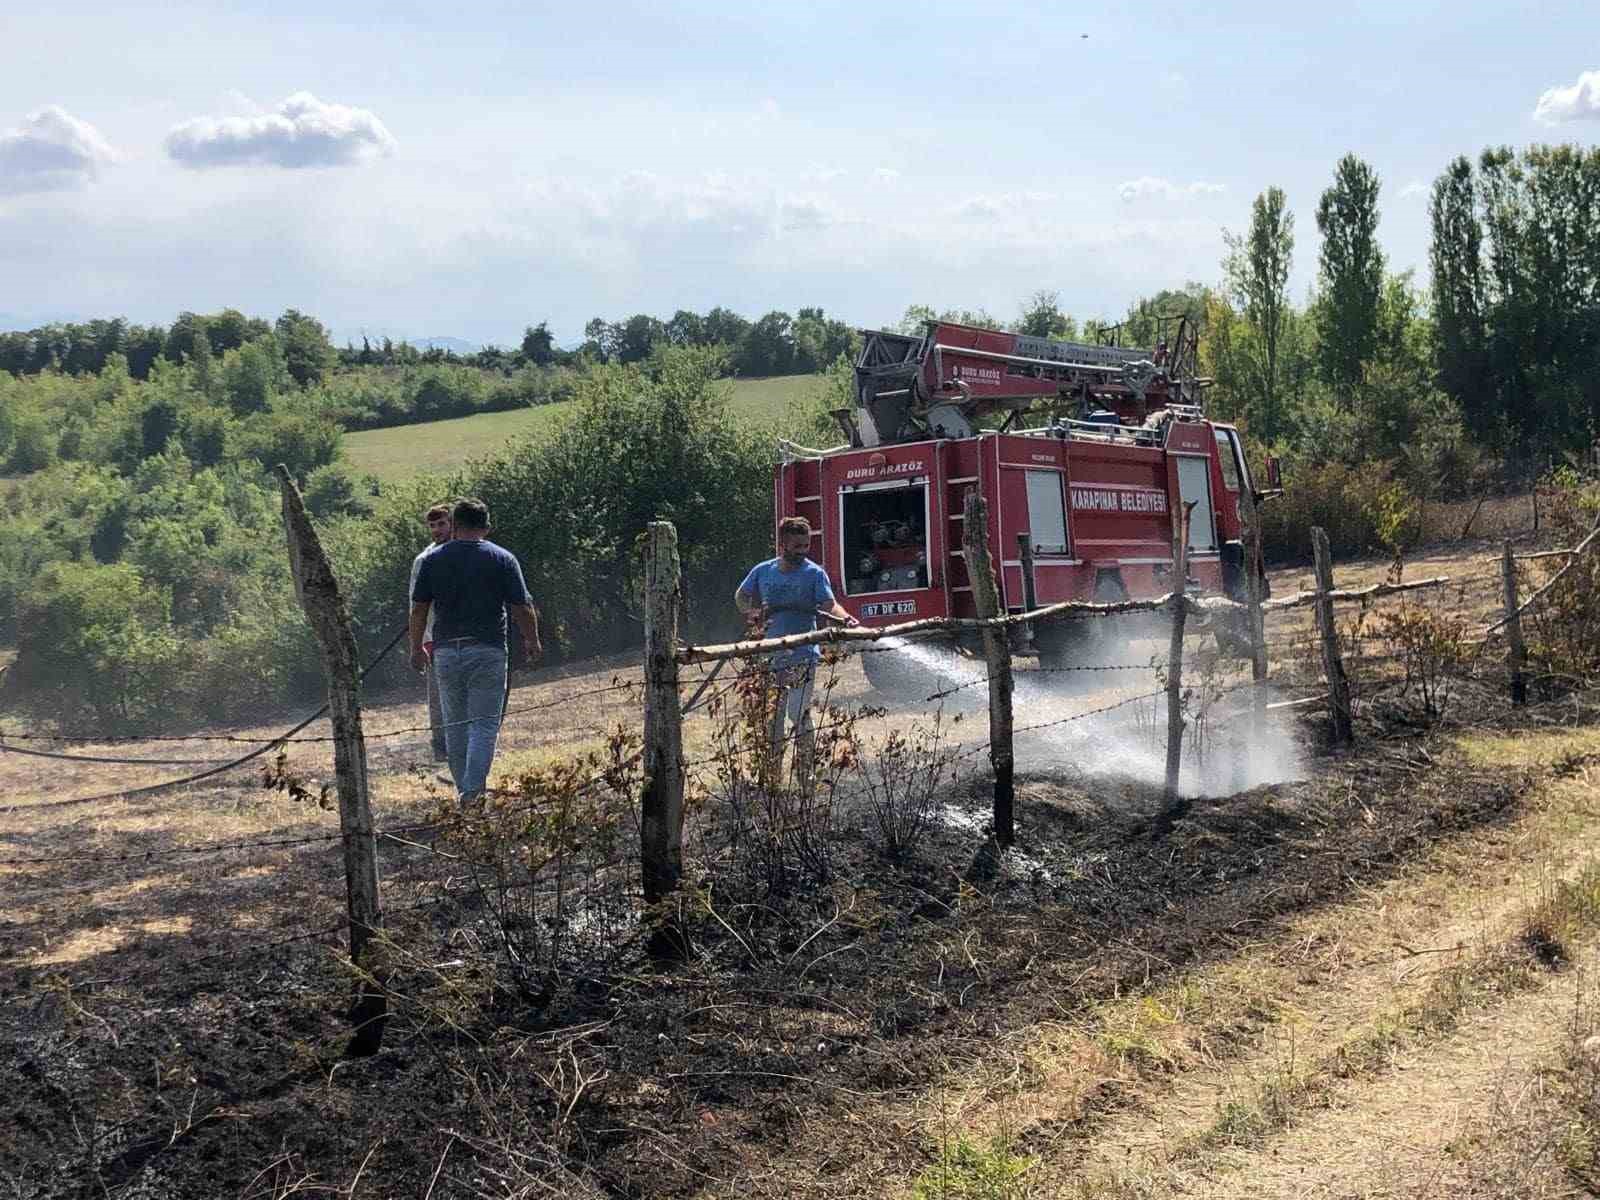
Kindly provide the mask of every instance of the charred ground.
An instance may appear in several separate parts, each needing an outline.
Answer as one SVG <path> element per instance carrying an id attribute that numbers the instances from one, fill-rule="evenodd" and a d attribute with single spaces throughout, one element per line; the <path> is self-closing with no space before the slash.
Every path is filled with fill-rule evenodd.
<path id="1" fill-rule="evenodd" d="M 18 1071 L 7 1098 L 5 1170 L 21 1195 L 285 1195 L 297 1190 L 368 1188 L 379 1194 L 584 1194 L 665 1198 L 716 1190 L 861 1194 L 873 1191 L 862 1165 L 912 1175 L 930 1154 L 921 1135 L 853 1121 L 853 1114 L 980 1066 L 994 1041 L 1042 1020 L 1057 1020 L 1257 938 L 1284 914 L 1335 901 L 1445 842 L 1515 815 L 1527 774 L 1470 767 L 1422 739 L 1383 740 L 1373 728 L 1356 754 L 1326 756 L 1314 721 L 1302 727 L 1310 755 L 1307 780 L 1196 803 L 1172 830 L 1157 828 L 1158 794 L 1136 782 L 1063 773 L 1025 775 L 1019 786 L 1019 847 L 997 868 L 985 850 L 983 785 L 962 779 L 940 796 L 944 814 L 914 860 L 896 863 L 876 851 L 857 821 L 840 824 L 828 886 L 762 897 L 760 914 L 695 919 L 696 964 L 675 974 L 648 972 L 637 958 L 602 974 L 568 977 L 533 1001 L 495 983 L 499 965 L 489 916 L 450 865 L 421 846 L 386 847 L 395 1008 L 383 1055 L 368 1061 L 341 1060 L 348 979 L 337 965 L 335 933 L 240 955 L 190 920 L 220 876 L 205 868 L 142 883 L 135 868 L 118 897 L 76 895 L 73 863 L 51 869 L 52 902 L 15 910 L 3 933 L 14 965 L 23 948 L 78 937 L 67 986 L 48 962 L 13 973 L 6 998 Z M 226 881 L 230 909 L 259 917 L 297 913 L 305 930 L 338 923 L 338 890 L 329 848 L 284 848 L 273 869 Z M 54 827 L 29 838 L 25 851 L 42 855 L 74 844 L 74 830 Z M 1073 1119 L 1089 1123 L 1122 1099 L 1110 1081 Z M 143 932 L 95 951 L 93 929 L 132 923 Z M 1570 706 L 1524 720 L 1583 720 Z M 98 886 L 87 863 L 80 886 Z"/>

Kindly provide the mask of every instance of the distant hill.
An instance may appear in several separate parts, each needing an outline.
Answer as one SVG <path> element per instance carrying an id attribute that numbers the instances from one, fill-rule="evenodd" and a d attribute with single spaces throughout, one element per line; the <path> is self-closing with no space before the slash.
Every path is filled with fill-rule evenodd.
<path id="1" fill-rule="evenodd" d="M 335 346 L 353 345 L 359 347 L 364 336 L 374 345 L 381 344 L 386 338 L 395 344 L 408 343 L 420 350 L 441 349 L 459 355 L 473 354 L 482 349 L 482 344 L 458 337 L 449 336 L 417 337 L 389 328 L 357 328 L 353 330 L 339 329 L 330 331 L 330 339 Z"/>
<path id="2" fill-rule="evenodd" d="M 421 349 L 442 349 L 458 355 L 474 354 L 482 348 L 480 344 L 459 338 L 447 337 L 432 337 L 412 340 L 412 344 Z"/>

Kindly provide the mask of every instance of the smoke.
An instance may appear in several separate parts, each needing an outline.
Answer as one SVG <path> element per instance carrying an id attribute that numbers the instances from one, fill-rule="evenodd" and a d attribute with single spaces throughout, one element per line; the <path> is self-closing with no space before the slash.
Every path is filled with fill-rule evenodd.
<path id="1" fill-rule="evenodd" d="M 1141 668 L 1054 672 L 1019 669 L 1013 673 L 1014 755 L 1018 772 L 1068 772 L 1089 777 L 1114 778 L 1160 787 L 1165 783 L 1167 710 L 1162 682 L 1153 652 L 1157 642 L 1124 641 L 1115 656 L 1118 663 L 1149 662 Z M 1190 798 L 1224 796 L 1304 777 L 1304 763 L 1290 724 L 1269 718 L 1257 732 L 1250 715 L 1251 692 L 1230 681 L 1206 680 L 1197 670 L 1184 680 L 1189 696 L 1179 792 Z M 987 664 L 961 656 L 946 647 L 888 638 L 880 643 L 926 671 L 928 693 L 949 692 L 942 698 L 923 701 L 918 708 L 944 703 L 946 711 L 987 709 Z M 987 724 L 983 719 L 963 723 L 964 749 L 987 744 Z"/>

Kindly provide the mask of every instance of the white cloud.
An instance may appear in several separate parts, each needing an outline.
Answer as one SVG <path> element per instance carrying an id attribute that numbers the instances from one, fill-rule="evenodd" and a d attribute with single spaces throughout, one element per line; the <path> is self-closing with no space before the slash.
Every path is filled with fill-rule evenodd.
<path id="1" fill-rule="evenodd" d="M 816 184 L 827 184 L 843 176 L 847 173 L 844 168 L 822 163 L 814 163 L 801 175 L 805 182 Z"/>
<path id="2" fill-rule="evenodd" d="M 73 116 L 60 107 L 51 105 L 29 114 L 20 125 L 0 135 L 0 195 L 67 190 L 82 187 L 96 178 L 100 166 L 120 161 L 123 156 L 110 145 L 94 126 Z"/>
<path id="3" fill-rule="evenodd" d="M 1226 191 L 1226 184 L 1196 181 L 1185 184 L 1176 184 L 1162 177 L 1142 176 L 1119 185 L 1118 194 L 1124 202 L 1130 203 L 1145 199 L 1168 198 L 1179 195 L 1199 196 L 1220 194 Z"/>
<path id="4" fill-rule="evenodd" d="M 883 183 L 891 183 L 897 181 L 901 176 L 901 172 L 893 168 L 885 167 L 878 167 L 873 172 L 874 179 Z"/>
<path id="5" fill-rule="evenodd" d="M 949 211 L 958 222 L 993 222 L 1026 218 L 1028 210 L 1054 199 L 1054 194 L 1033 190 L 974 195 Z"/>
<path id="6" fill-rule="evenodd" d="M 1131 202 L 1140 198 L 1169 196 L 1173 190 L 1173 185 L 1165 179 L 1147 176 L 1142 176 L 1136 179 L 1125 182 L 1118 187 L 1118 194 L 1124 202 Z"/>
<path id="7" fill-rule="evenodd" d="M 1409 199 L 1427 195 L 1429 191 L 1428 185 L 1420 181 L 1413 180 L 1402 187 L 1397 195 L 1402 199 Z"/>
<path id="8" fill-rule="evenodd" d="M 983 222 L 997 221 L 1006 213 L 998 197 L 986 196 L 974 196 L 956 207 L 952 214 L 956 219 L 964 221 Z"/>
<path id="9" fill-rule="evenodd" d="M 1581 119 L 1600 120 L 1600 70 L 1580 73 L 1575 83 L 1569 86 L 1550 88 L 1541 94 L 1533 114 L 1535 119 L 1548 126 Z"/>
<path id="10" fill-rule="evenodd" d="M 785 232 L 803 232 L 821 230 L 835 223 L 837 218 L 831 206 L 821 199 L 797 197 L 786 200 L 780 205 L 779 220 L 780 228 Z"/>
<path id="11" fill-rule="evenodd" d="M 249 165 L 295 168 L 351 165 L 393 153 L 396 142 L 379 118 L 370 111 L 322 101 L 308 92 L 298 92 L 286 99 L 273 113 L 251 116 L 195 118 L 174 128 L 164 142 L 170 158 L 190 168 Z"/>

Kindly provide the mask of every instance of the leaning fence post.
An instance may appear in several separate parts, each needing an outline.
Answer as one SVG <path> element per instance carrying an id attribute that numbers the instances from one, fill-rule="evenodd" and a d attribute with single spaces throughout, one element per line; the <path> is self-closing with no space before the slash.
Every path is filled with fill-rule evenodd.
<path id="1" fill-rule="evenodd" d="M 654 521 L 648 525 L 645 570 L 645 619 L 643 791 L 641 803 L 641 864 L 644 898 L 651 923 L 650 952 L 657 959 L 684 959 L 687 955 L 687 936 L 680 923 L 668 914 L 667 906 L 683 875 L 681 842 L 684 786 L 682 720 L 676 655 L 682 590 L 676 530 L 670 521 Z"/>
<path id="2" fill-rule="evenodd" d="M 1166 694 L 1168 722 L 1166 755 L 1165 804 L 1169 817 L 1178 815 L 1184 807 L 1179 796 L 1179 783 L 1184 722 L 1181 699 L 1183 654 L 1187 609 L 1187 561 L 1190 521 L 1196 502 L 1186 502 L 1176 515 L 1173 577 L 1173 589 L 1170 600 L 1172 619 L 1167 666 Z"/>
<path id="3" fill-rule="evenodd" d="M 1264 628 L 1262 585 L 1263 551 L 1260 511 L 1248 481 L 1242 481 L 1239 506 L 1243 520 L 1247 601 L 1246 617 L 1251 648 L 1252 674 L 1258 712 L 1265 703 L 1264 685 L 1269 673 Z"/>
<path id="4" fill-rule="evenodd" d="M 350 959 L 363 976 L 350 1015 L 355 1028 L 346 1054 L 353 1057 L 371 1056 L 379 1051 L 387 1017 L 383 966 L 369 950 L 383 926 L 378 892 L 375 835 L 369 800 L 367 765 L 361 714 L 358 652 L 347 609 L 334 574 L 315 529 L 305 511 L 302 496 L 283 464 L 276 466 L 282 494 L 282 513 L 295 587 L 321 651 L 328 684 L 347 895 Z"/>
<path id="5" fill-rule="evenodd" d="M 1521 706 L 1527 702 L 1526 653 L 1519 610 L 1517 577 L 1512 544 L 1509 539 L 1504 542 L 1502 563 L 1505 611 L 1505 626 L 1508 645 L 1508 661 L 1510 676 L 1512 704 Z"/>
<path id="6" fill-rule="evenodd" d="M 1313 527 L 1311 531 L 1317 590 L 1314 608 L 1321 641 L 1321 650 L 1325 677 L 1329 691 L 1329 699 L 1335 745 L 1348 746 L 1353 742 L 1350 690 L 1339 647 L 1334 612 L 1334 602 L 1329 596 L 1334 587 L 1329 540 L 1323 527 Z"/>
<path id="7" fill-rule="evenodd" d="M 990 627 L 982 630 L 989 683 L 990 757 L 994 775 L 994 838 L 999 847 L 1009 847 L 1014 842 L 1014 750 L 1013 746 L 1012 679 L 1009 638 L 1004 627 Z M 1004 616 L 994 564 L 988 544 L 986 503 L 975 489 L 967 493 L 964 509 L 963 547 L 965 563 L 979 618 L 992 619 Z"/>

